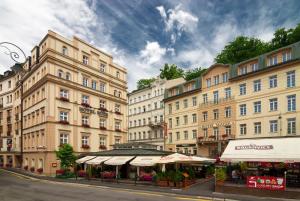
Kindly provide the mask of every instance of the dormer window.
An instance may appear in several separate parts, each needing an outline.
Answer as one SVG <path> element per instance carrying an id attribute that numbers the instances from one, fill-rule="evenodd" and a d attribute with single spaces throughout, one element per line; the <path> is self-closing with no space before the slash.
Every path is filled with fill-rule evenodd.
<path id="1" fill-rule="evenodd" d="M 270 56 L 269 59 L 269 66 L 276 65 L 277 63 L 277 55 L 273 55 L 275 56 Z"/>
<path id="2" fill-rule="evenodd" d="M 206 80 L 206 85 L 207 87 L 211 87 L 211 79 L 209 78 L 207 79 Z"/>
<path id="3" fill-rule="evenodd" d="M 251 64 L 251 67 L 253 72 L 258 70 L 258 63 L 255 63 Z"/>
<path id="4" fill-rule="evenodd" d="M 291 52 L 289 51 L 285 51 L 287 52 L 283 52 L 282 55 L 282 62 L 285 62 L 291 60 Z"/>
<path id="5" fill-rule="evenodd" d="M 240 67 L 240 75 L 243 75 L 247 73 L 247 66 L 242 66 L 244 67 Z"/>
<path id="6" fill-rule="evenodd" d="M 88 65 L 88 57 L 84 55 L 83 56 L 83 64 Z"/>
<path id="7" fill-rule="evenodd" d="M 64 55 L 68 55 L 68 51 L 67 47 L 63 46 L 62 49 L 62 54 Z"/>
<path id="8" fill-rule="evenodd" d="M 219 83 L 219 75 L 215 76 L 214 77 L 214 85 L 220 84 Z"/>

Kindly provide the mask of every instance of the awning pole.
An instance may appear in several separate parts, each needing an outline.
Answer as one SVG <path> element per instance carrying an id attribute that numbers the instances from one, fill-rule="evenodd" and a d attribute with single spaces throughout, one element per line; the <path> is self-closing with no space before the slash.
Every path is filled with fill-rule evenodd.
<path id="1" fill-rule="evenodd" d="M 118 184 L 118 173 L 119 175 L 118 170 L 118 164 L 116 167 L 116 178 Z"/>

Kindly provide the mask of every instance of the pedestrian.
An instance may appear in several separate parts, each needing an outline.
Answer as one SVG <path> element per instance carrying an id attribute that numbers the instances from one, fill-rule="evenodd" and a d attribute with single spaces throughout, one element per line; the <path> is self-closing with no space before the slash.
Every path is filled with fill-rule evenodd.
<path id="1" fill-rule="evenodd" d="M 232 170 L 232 173 L 231 174 L 233 182 L 236 183 L 238 182 L 238 177 L 239 179 L 238 173 L 236 169 Z"/>

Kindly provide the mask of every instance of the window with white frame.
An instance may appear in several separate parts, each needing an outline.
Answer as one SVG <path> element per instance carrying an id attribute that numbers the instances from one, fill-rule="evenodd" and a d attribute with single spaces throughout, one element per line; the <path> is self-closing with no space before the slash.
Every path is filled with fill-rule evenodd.
<path id="1" fill-rule="evenodd" d="M 254 63 L 250 65 L 252 66 L 251 67 L 252 71 L 257 71 L 258 69 L 258 63 Z"/>
<path id="2" fill-rule="evenodd" d="M 172 104 L 168 104 L 168 111 L 169 111 L 169 114 L 172 114 Z M 148 107 L 150 110 L 151 108 Z M 151 107 L 151 105 L 150 106 Z M 148 105 L 149 106 L 149 105 Z"/>
<path id="3" fill-rule="evenodd" d="M 225 134 L 228 136 L 232 135 L 231 134 L 231 126 L 225 126 Z"/>
<path id="4" fill-rule="evenodd" d="M 247 112 L 246 111 L 246 104 L 242 104 L 238 107 L 240 107 L 240 116 L 245 116 Z"/>
<path id="5" fill-rule="evenodd" d="M 184 108 L 187 108 L 188 106 L 188 99 L 184 99 L 183 104 L 184 102 Z"/>
<path id="6" fill-rule="evenodd" d="M 211 86 L 211 78 L 207 78 L 209 79 L 206 79 L 206 86 L 209 87 Z"/>
<path id="7" fill-rule="evenodd" d="M 219 75 L 215 75 L 217 76 L 214 76 L 214 85 L 220 84 L 219 83 Z"/>
<path id="8" fill-rule="evenodd" d="M 71 80 L 71 75 L 68 71 L 66 74 L 66 80 Z"/>
<path id="9" fill-rule="evenodd" d="M 269 79 L 269 87 L 272 88 L 276 88 L 277 86 L 277 75 L 272 75 L 274 76 L 270 76 Z"/>
<path id="10" fill-rule="evenodd" d="M 68 55 L 68 50 L 66 46 L 63 46 L 62 49 L 62 54 L 64 55 Z"/>
<path id="11" fill-rule="evenodd" d="M 184 123 L 185 125 L 188 124 L 188 116 L 186 115 L 184 115 Z"/>
<path id="12" fill-rule="evenodd" d="M 203 103 L 207 103 L 208 101 L 208 95 L 207 94 L 203 94 Z"/>
<path id="13" fill-rule="evenodd" d="M 239 89 L 240 92 L 240 95 L 245 95 L 246 93 L 246 83 L 242 84 L 240 84 L 239 87 L 240 91 Z"/>
<path id="14" fill-rule="evenodd" d="M 121 112 L 121 105 L 119 104 L 115 104 L 115 112 Z"/>
<path id="15" fill-rule="evenodd" d="M 188 140 L 189 139 L 188 132 L 189 131 L 184 131 L 184 140 Z"/>
<path id="16" fill-rule="evenodd" d="M 120 144 L 121 143 L 121 139 L 119 138 L 115 138 L 115 144 Z"/>
<path id="17" fill-rule="evenodd" d="M 70 97 L 69 96 L 68 90 L 64 89 L 60 89 L 60 97 L 66 98 Z"/>
<path id="18" fill-rule="evenodd" d="M 217 138 L 219 135 L 219 128 L 218 127 L 214 127 L 213 130 L 213 135 Z"/>
<path id="19" fill-rule="evenodd" d="M 296 95 L 290 95 L 288 96 L 287 97 L 288 107 L 288 111 L 291 112 L 296 111 Z"/>
<path id="20" fill-rule="evenodd" d="M 291 60 L 291 51 L 286 51 L 282 53 L 282 62 L 285 62 Z"/>
<path id="21" fill-rule="evenodd" d="M 100 127 L 102 128 L 106 128 L 106 119 L 102 118 L 100 118 Z"/>
<path id="22" fill-rule="evenodd" d="M 175 104 L 176 108 L 176 110 L 179 110 L 179 102 L 178 100 Z"/>
<path id="23" fill-rule="evenodd" d="M 68 121 L 68 112 L 64 111 L 60 111 L 60 116 L 59 114 L 60 121 Z"/>
<path id="24" fill-rule="evenodd" d="M 240 135 L 246 135 L 247 131 L 247 127 L 246 124 L 240 124 Z"/>
<path id="25" fill-rule="evenodd" d="M 214 91 L 213 94 L 214 102 L 215 104 L 218 103 L 219 99 L 219 95 L 218 91 Z"/>
<path id="26" fill-rule="evenodd" d="M 82 103 L 89 104 L 89 96 L 85 95 L 82 95 Z"/>
<path id="27" fill-rule="evenodd" d="M 276 98 L 271 98 L 273 99 L 269 99 L 270 109 L 270 111 L 277 111 L 278 107 L 278 99 Z"/>
<path id="28" fill-rule="evenodd" d="M 116 73 L 116 77 L 119 78 L 120 78 L 120 72 L 118 70 Z"/>
<path id="29" fill-rule="evenodd" d="M 244 67 L 240 67 L 240 75 L 243 75 L 247 73 L 247 66 L 242 66 Z"/>
<path id="30" fill-rule="evenodd" d="M 226 72 L 227 73 L 223 73 L 222 76 L 222 81 L 223 83 L 228 82 L 228 73 Z"/>
<path id="31" fill-rule="evenodd" d="M 287 87 L 291 88 L 289 87 L 295 87 L 295 71 L 290 71 L 286 73 L 287 77 Z"/>
<path id="32" fill-rule="evenodd" d="M 220 119 L 219 118 L 219 109 L 214 109 L 213 112 L 214 116 L 214 120 Z"/>
<path id="33" fill-rule="evenodd" d="M 225 88 L 225 98 L 227 99 L 231 97 L 231 88 L 229 87 L 227 88 Z"/>
<path id="34" fill-rule="evenodd" d="M 63 71 L 62 70 L 58 70 L 58 76 L 59 78 L 63 78 Z"/>
<path id="35" fill-rule="evenodd" d="M 207 121 L 208 119 L 208 112 L 207 111 L 202 113 L 203 117 L 203 121 Z"/>
<path id="36" fill-rule="evenodd" d="M 84 135 L 83 137 L 82 135 L 81 142 L 82 140 L 82 145 L 88 145 L 89 143 L 89 136 Z"/>
<path id="37" fill-rule="evenodd" d="M 261 113 L 261 101 L 256 101 L 258 102 L 254 102 L 254 113 Z"/>
<path id="38" fill-rule="evenodd" d="M 253 86 L 254 92 L 262 91 L 261 90 L 261 80 L 256 80 L 253 82 Z"/>
<path id="39" fill-rule="evenodd" d="M 102 63 L 100 63 L 100 72 L 105 72 L 106 70 L 106 65 Z"/>
<path id="40" fill-rule="evenodd" d="M 99 141 L 100 146 L 103 145 L 101 146 L 106 146 L 106 137 L 104 136 L 100 136 Z M 131 138 L 130 137 L 130 139 L 131 139 Z"/>
<path id="41" fill-rule="evenodd" d="M 117 130 L 121 130 L 121 121 L 116 121 L 115 124 L 115 129 Z"/>
<path id="42" fill-rule="evenodd" d="M 88 125 L 89 123 L 89 116 L 85 115 L 82 115 L 82 125 Z"/>
<path id="43" fill-rule="evenodd" d="M 89 60 L 88 56 L 84 55 L 83 56 L 83 64 L 89 65 L 88 64 L 88 60 Z"/>
<path id="44" fill-rule="evenodd" d="M 99 103 L 100 108 L 106 108 L 106 101 L 102 100 L 100 100 Z"/>
<path id="45" fill-rule="evenodd" d="M 207 128 L 203 128 L 203 137 L 206 138 L 208 137 L 208 129 Z"/>
<path id="46" fill-rule="evenodd" d="M 288 118 L 287 121 L 287 133 L 290 134 L 296 134 L 296 118 Z"/>
<path id="47" fill-rule="evenodd" d="M 197 106 L 197 97 L 193 97 L 192 100 L 192 104 L 193 106 Z"/>
<path id="48" fill-rule="evenodd" d="M 270 133 L 277 133 L 278 131 L 278 120 L 271 120 L 269 121 L 270 127 Z"/>
<path id="49" fill-rule="evenodd" d="M 197 114 L 192 114 L 192 121 L 193 123 L 197 123 Z"/>
<path id="50" fill-rule="evenodd" d="M 192 130 L 192 135 L 193 139 L 196 139 L 197 137 L 197 130 Z"/>
<path id="51" fill-rule="evenodd" d="M 231 116 L 231 107 L 225 107 L 225 116 L 226 118 L 230 118 Z"/>
<path id="52" fill-rule="evenodd" d="M 179 117 L 176 117 L 176 126 L 179 126 L 180 122 Z"/>
<path id="53" fill-rule="evenodd" d="M 60 145 L 67 144 L 69 143 L 69 134 L 65 133 L 60 133 Z"/>
<path id="54" fill-rule="evenodd" d="M 83 86 L 88 87 L 88 78 L 85 77 L 84 76 L 82 81 L 84 82 L 82 82 Z"/>
<path id="55" fill-rule="evenodd" d="M 102 82 L 100 82 L 100 92 L 105 92 L 106 90 L 106 84 Z"/>
<path id="56" fill-rule="evenodd" d="M 177 141 L 180 140 L 180 132 L 176 132 L 176 139 Z"/>
<path id="57" fill-rule="evenodd" d="M 277 55 L 272 55 L 274 56 L 270 56 L 269 59 L 269 66 L 276 65 L 278 63 L 277 60 Z"/>
<path id="58" fill-rule="evenodd" d="M 92 89 L 96 90 L 97 88 L 97 81 L 93 80 L 92 81 L 92 87 L 91 85 Z"/>
<path id="59" fill-rule="evenodd" d="M 254 133 L 257 134 L 261 134 L 261 122 L 254 122 Z"/>

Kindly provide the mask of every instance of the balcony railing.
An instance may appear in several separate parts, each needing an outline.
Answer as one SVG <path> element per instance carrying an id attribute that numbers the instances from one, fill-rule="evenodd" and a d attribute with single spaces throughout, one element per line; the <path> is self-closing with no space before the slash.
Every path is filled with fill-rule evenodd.
<path id="1" fill-rule="evenodd" d="M 149 122 L 149 126 L 152 127 L 163 127 L 164 125 L 164 121 L 152 122 L 153 121 Z"/>
<path id="2" fill-rule="evenodd" d="M 199 136 L 197 140 L 199 144 L 200 143 L 207 143 L 211 142 L 226 141 L 232 139 L 236 138 L 234 137 L 236 136 L 232 135 L 222 134 L 224 135 L 220 135 L 214 136 L 216 135 L 206 136 Z"/>
<path id="3" fill-rule="evenodd" d="M 226 102 L 233 100 L 234 100 L 234 96 L 229 96 L 231 97 L 217 99 L 217 100 L 208 101 L 204 103 L 201 103 L 200 106 L 202 107 L 212 105 L 214 105 Z"/>

